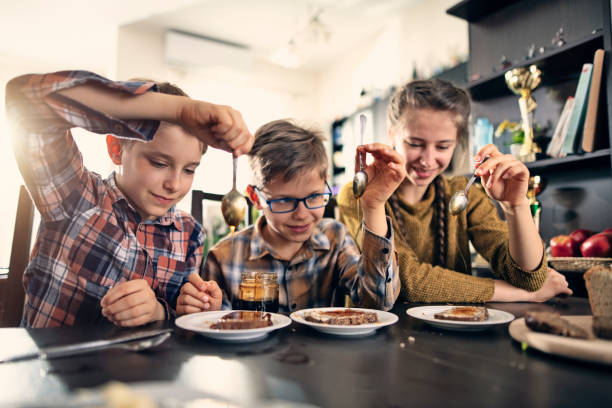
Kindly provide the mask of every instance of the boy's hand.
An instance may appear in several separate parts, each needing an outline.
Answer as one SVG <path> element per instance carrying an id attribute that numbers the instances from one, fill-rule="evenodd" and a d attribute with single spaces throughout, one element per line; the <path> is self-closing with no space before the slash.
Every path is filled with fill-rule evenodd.
<path id="1" fill-rule="evenodd" d="M 222 293 L 218 285 L 215 281 L 205 281 L 196 273 L 192 273 L 189 277 L 189 281 L 182 286 L 177 302 L 177 313 L 180 315 L 205 311 L 212 311 L 221 309 L 222 299 Z"/>
<path id="2" fill-rule="evenodd" d="M 153 321 L 164 320 L 166 314 L 164 306 L 158 302 L 155 294 L 146 280 L 141 279 L 137 279 L 122 283 L 110 289 L 101 301 L 102 313 L 105 317 L 118 326 L 139 326 Z"/>
<path id="3" fill-rule="evenodd" d="M 355 172 L 359 171 L 359 156 L 363 156 L 364 170 L 368 176 L 368 184 L 364 193 L 360 199 L 365 210 L 367 208 L 384 207 L 385 203 L 406 177 L 406 171 L 404 162 L 400 154 L 387 145 L 380 143 L 361 145 L 357 147 L 355 166 Z M 365 165 L 366 153 L 370 153 L 374 157 L 374 162 L 369 165 Z"/>
<path id="4" fill-rule="evenodd" d="M 476 174 L 481 176 L 481 182 L 487 193 L 490 197 L 500 202 L 504 210 L 519 206 L 520 205 L 528 204 L 527 198 L 527 194 L 529 178 L 529 171 L 525 165 L 511 155 L 505 155 L 499 152 L 495 145 L 490 144 L 483 147 L 476 155 L 475 160 L 482 160 L 486 155 L 490 156 L 488 160 L 480 165 L 476 170 Z"/>
<path id="5" fill-rule="evenodd" d="M 219 105 L 191 99 L 186 99 L 186 102 L 180 106 L 177 116 L 178 121 L 185 129 L 208 145 L 230 152 L 237 156 L 244 154 L 249 152 L 254 142 L 254 137 L 249 131 L 240 113 L 229 106 Z"/>

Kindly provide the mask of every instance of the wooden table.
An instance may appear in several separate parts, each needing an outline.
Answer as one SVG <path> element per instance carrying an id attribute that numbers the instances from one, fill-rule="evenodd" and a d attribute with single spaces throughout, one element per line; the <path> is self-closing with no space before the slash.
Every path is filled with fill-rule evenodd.
<path id="1" fill-rule="evenodd" d="M 173 337 L 158 349 L 144 353 L 110 350 L 49 361 L 33 360 L 0 364 L 0 405 L 18 402 L 49 406 L 70 396 L 76 389 L 100 386 L 112 380 L 128 383 L 134 388 L 168 389 L 182 395 L 191 390 L 230 399 L 244 406 L 255 406 L 258 401 L 282 400 L 306 403 L 323 407 L 490 406 L 500 407 L 535 406 L 541 407 L 612 406 L 612 369 L 608 366 L 600 366 L 549 355 L 530 349 L 525 351 L 509 337 L 507 324 L 476 333 L 446 331 L 432 328 L 421 321 L 407 316 L 404 310 L 413 305 L 399 304 L 393 310 L 399 317 L 399 322 L 368 337 L 346 339 L 325 335 L 295 323 L 257 342 L 240 344 L 220 343 L 177 328 Z M 62 344 L 100 338 L 122 330 L 114 327 L 97 327 L 85 329 L 0 329 L 0 354 L 4 355 L 40 346 Z M 529 309 L 555 310 L 568 315 L 591 314 L 586 298 L 556 298 L 545 304 L 491 304 L 487 306 L 513 313 L 518 317 Z"/>

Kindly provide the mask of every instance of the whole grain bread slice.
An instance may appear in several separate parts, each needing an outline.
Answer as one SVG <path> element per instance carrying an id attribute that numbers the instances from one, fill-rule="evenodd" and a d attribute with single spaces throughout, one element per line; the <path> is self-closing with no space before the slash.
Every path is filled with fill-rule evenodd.
<path id="1" fill-rule="evenodd" d="M 592 312 L 594 316 L 612 316 L 612 265 L 598 265 L 590 268 L 584 274 L 585 285 L 587 290 Z"/>

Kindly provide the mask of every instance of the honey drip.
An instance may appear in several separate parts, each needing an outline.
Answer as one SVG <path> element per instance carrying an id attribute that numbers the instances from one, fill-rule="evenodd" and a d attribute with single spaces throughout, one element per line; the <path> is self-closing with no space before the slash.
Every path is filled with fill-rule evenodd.
<path id="1" fill-rule="evenodd" d="M 231 243 L 232 253 L 232 257 L 233 259 L 234 247 L 234 241 L 235 231 L 236 227 L 232 225 L 230 225 L 229 228 L 231 235 Z"/>
<path id="2" fill-rule="evenodd" d="M 470 271 L 471 269 L 471 261 L 470 263 L 470 267 L 468 267 L 467 261 L 463 255 L 463 253 L 460 249 L 458 252 L 461 260 L 463 262 L 464 270 L 466 271 Z M 469 244 L 468 245 L 469 247 Z M 469 250 L 468 251 L 469 253 Z"/>
<path id="3" fill-rule="evenodd" d="M 357 219 L 360 220 L 357 231 L 355 235 L 356 238 L 359 234 L 361 230 L 363 222 L 363 215 L 361 206 L 360 199 L 359 197 L 356 198 L 357 212 Z"/>

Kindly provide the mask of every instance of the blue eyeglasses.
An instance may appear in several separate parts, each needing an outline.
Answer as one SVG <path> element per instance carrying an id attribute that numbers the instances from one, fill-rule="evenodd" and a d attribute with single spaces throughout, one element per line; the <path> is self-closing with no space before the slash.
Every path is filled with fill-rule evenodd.
<path id="1" fill-rule="evenodd" d="M 325 207 L 332 196 L 331 189 L 328 183 L 326 182 L 326 186 L 329 192 L 323 193 L 313 194 L 304 198 L 290 198 L 268 199 L 265 197 L 259 188 L 255 187 L 254 189 L 258 194 L 267 204 L 271 212 L 276 213 L 288 213 L 295 210 L 301 201 L 307 209 L 315 209 Z"/>

